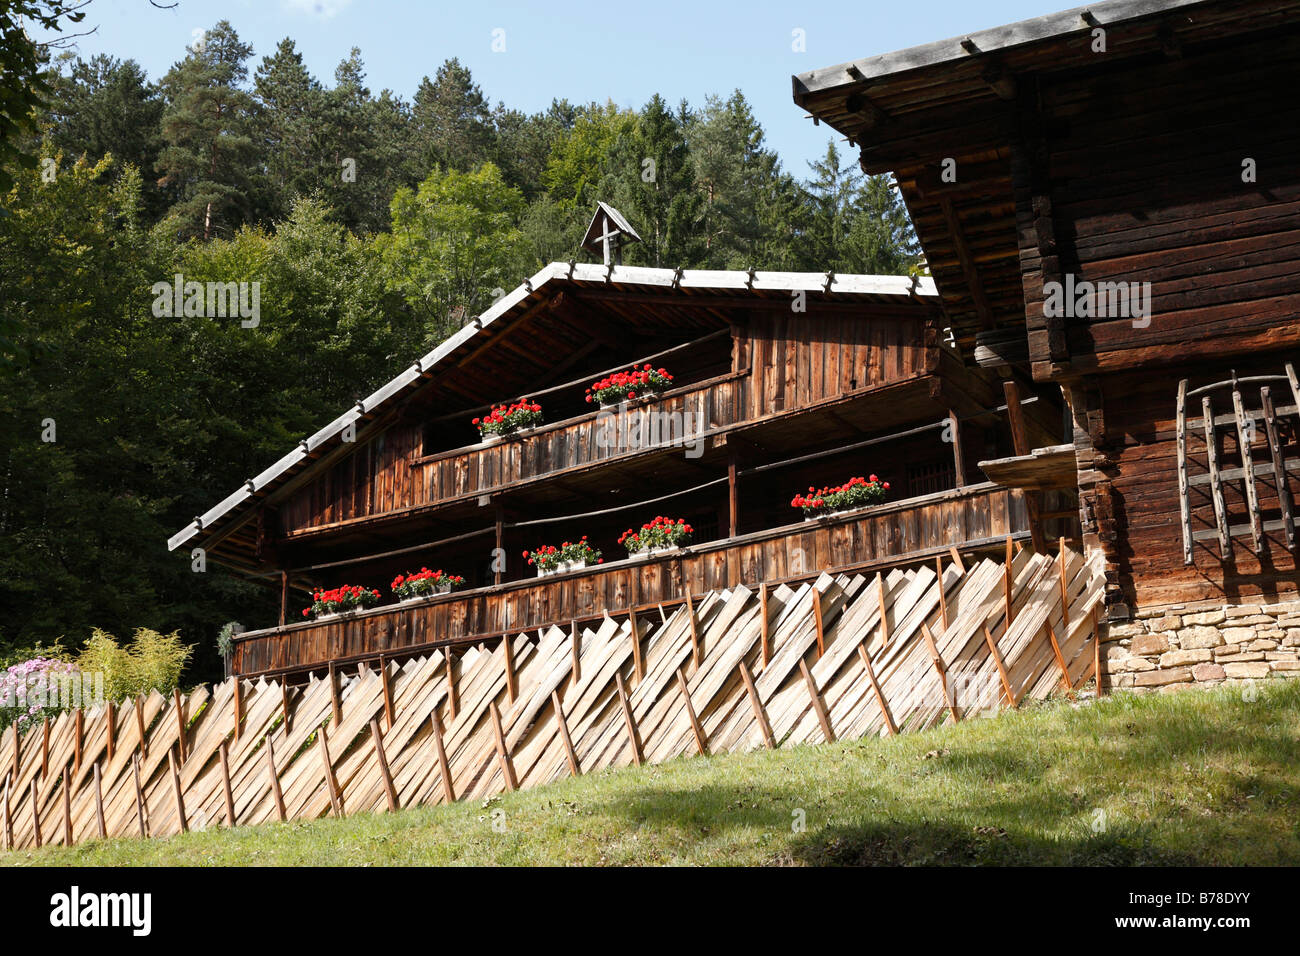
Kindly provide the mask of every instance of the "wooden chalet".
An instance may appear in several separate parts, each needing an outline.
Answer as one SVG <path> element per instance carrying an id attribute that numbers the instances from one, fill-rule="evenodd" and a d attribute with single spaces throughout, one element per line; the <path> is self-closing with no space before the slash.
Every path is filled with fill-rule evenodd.
<path id="1" fill-rule="evenodd" d="M 390 658 L 613 614 L 659 613 L 722 587 L 811 579 L 825 569 L 879 569 L 1043 535 L 1078 535 L 1072 490 L 1028 496 L 982 479 L 976 462 L 1062 441 L 1063 411 L 1055 389 L 1042 396 L 1005 390 L 994 373 L 962 361 L 945 340 L 942 304 L 929 278 L 701 271 L 627 267 L 608 264 L 552 263 L 453 336 L 172 537 L 171 549 L 194 549 L 280 589 L 280 618 L 236 636 L 232 672 L 301 676 L 328 666 Z M 860 512 L 808 521 L 790 502 L 797 492 L 875 473 L 892 485 L 888 500 Z M 668 368 L 675 381 L 656 401 L 633 400 L 615 414 L 586 403 L 586 388 L 605 374 L 647 363 Z M 689 546 L 677 553 L 627 559 L 619 535 L 659 515 L 685 518 L 697 532 Z M 492 406 L 525 397 L 543 406 L 546 423 L 527 433 L 484 444 L 471 421 Z M 311 588 L 363 584 L 384 594 L 381 605 L 330 622 L 303 619 Z M 584 536 L 603 553 L 603 563 L 542 578 L 521 557 L 523 551 Z M 388 591 L 394 576 L 425 566 L 465 576 L 463 590 L 402 605 Z M 637 441 L 601 440 L 612 421 L 645 425 Z"/>
<path id="2" fill-rule="evenodd" d="M 1293 92 L 1300 69 L 1300 4 L 1274 0 L 1117 0 L 795 76 L 795 102 L 856 144 L 865 171 L 894 173 L 935 278 L 944 323 L 953 329 L 960 361 L 1041 388 L 1060 386 L 1074 423 L 1069 447 L 1036 449 L 982 465 L 988 477 L 1009 488 L 1070 488 L 1078 492 L 1084 544 L 1104 557 L 1110 620 L 1153 616 L 1196 603 L 1253 607 L 1295 597 L 1299 390 L 1294 369 L 1300 356 L 1300 107 Z M 1060 288 L 1082 290 L 1065 310 L 1049 299 Z M 1147 295 L 1144 310 L 1124 311 L 1125 290 Z M 1258 647 L 1258 663 L 1274 650 Z"/>

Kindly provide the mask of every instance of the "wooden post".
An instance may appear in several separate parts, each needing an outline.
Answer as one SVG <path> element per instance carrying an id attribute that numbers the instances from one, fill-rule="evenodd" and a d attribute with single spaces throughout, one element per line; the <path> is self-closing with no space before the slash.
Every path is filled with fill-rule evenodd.
<path id="1" fill-rule="evenodd" d="M 178 732 L 178 742 L 177 746 L 179 759 L 183 762 L 187 755 L 186 736 L 186 723 L 183 704 L 180 693 L 178 688 L 173 688 L 173 704 L 175 712 Z"/>
<path id="2" fill-rule="evenodd" d="M 936 555 L 935 559 L 935 563 L 942 618 L 945 633 L 950 624 L 949 615 L 946 599 L 946 590 L 944 584 L 944 578 L 941 558 Z"/>
<path id="3" fill-rule="evenodd" d="M 449 804 L 456 801 L 455 792 L 445 747 L 442 724 L 435 707 L 430 714 L 431 724 L 431 733 L 437 757 L 445 802 Z"/>
<path id="4" fill-rule="evenodd" d="M 633 654 L 634 670 L 634 679 L 637 683 L 644 678 L 645 674 L 639 635 L 639 628 L 635 608 L 630 608 L 628 612 Z"/>
<path id="5" fill-rule="evenodd" d="M 898 731 L 884 695 L 874 672 L 864 639 L 858 646 L 858 652 L 874 694 L 881 711 L 889 736 L 896 736 Z"/>
<path id="6" fill-rule="evenodd" d="M 962 488 L 966 483 L 963 450 L 961 440 L 961 429 L 959 416 L 955 410 L 949 409 L 949 421 L 951 426 L 954 462 L 955 484 L 958 489 Z"/>
<path id="7" fill-rule="evenodd" d="M 504 538 L 504 508 L 499 498 L 494 498 L 495 557 L 504 554 L 503 542 Z M 502 577 L 501 562 L 494 560 L 494 587 L 502 584 Z"/>
<path id="8" fill-rule="evenodd" d="M 1062 536 L 1059 541 L 1058 564 L 1060 592 L 1062 606 L 1063 626 L 1067 636 L 1069 632 L 1069 595 L 1067 571 L 1067 562 L 1066 539 Z"/>
<path id="9" fill-rule="evenodd" d="M 686 602 L 688 610 L 690 629 L 693 651 L 693 664 L 697 669 L 700 665 L 702 653 L 697 621 L 691 592 L 688 588 L 686 592 Z"/>
<path id="10" fill-rule="evenodd" d="M 330 685 L 333 724 L 337 727 L 342 722 L 341 701 L 341 696 L 338 672 L 335 663 L 330 661 L 328 671 L 328 678 Z"/>
<path id="11" fill-rule="evenodd" d="M 1098 698 L 1105 693 L 1103 686 L 1103 677 L 1101 665 L 1102 660 L 1100 631 L 1096 606 L 1094 606 L 1091 615 L 1094 639 L 1094 670 L 1096 685 L 1096 694 Z"/>
<path id="12" fill-rule="evenodd" d="M 372 717 L 369 724 L 378 764 L 381 774 L 390 811 L 397 811 L 400 807 L 397 793 L 390 770 L 383 744 L 381 728 L 377 718 Z"/>
<path id="13" fill-rule="evenodd" d="M 74 723 L 74 770 L 79 771 L 82 762 L 84 742 L 84 710 L 79 707 L 75 710 Z"/>
<path id="14" fill-rule="evenodd" d="M 42 768 L 41 773 L 42 777 L 48 776 L 49 741 L 50 729 L 50 723 L 47 715 L 43 720 L 42 759 Z"/>
<path id="15" fill-rule="evenodd" d="M 1254 553 L 1261 554 L 1263 547 L 1262 515 L 1259 503 L 1254 469 L 1252 445 L 1253 419 L 1247 416 L 1240 391 L 1235 384 L 1232 393 L 1238 440 L 1238 448 L 1244 474 L 1244 485 L 1250 529 L 1252 537 Z"/>
<path id="16" fill-rule="evenodd" d="M 232 789 L 229 763 L 228 744 L 223 738 L 219 746 L 219 759 L 223 788 L 223 795 L 225 804 L 227 825 L 232 828 L 237 826 L 236 812 Z"/>
<path id="17" fill-rule="evenodd" d="M 447 694 L 448 720 L 455 720 L 458 709 L 458 694 L 455 676 L 452 651 L 449 647 L 444 647 L 445 674 L 448 687 Z"/>
<path id="18" fill-rule="evenodd" d="M 581 772 L 580 764 L 574 748 L 565 716 L 563 710 L 563 701 L 557 690 L 552 692 L 551 698 L 558 730 L 564 747 L 569 768 L 573 776 L 579 776 Z"/>
<path id="19" fill-rule="evenodd" d="M 1020 400 L 1019 383 L 1010 379 L 1003 382 L 1014 452 L 1017 457 L 1028 456 L 1031 452 L 1025 428 Z M 1030 528 L 1032 543 L 1037 552 L 1042 553 L 1045 549 L 1041 524 L 1039 517 L 1039 493 L 1032 490 L 1024 490 L 1024 497 Z"/>
<path id="20" fill-rule="evenodd" d="M 38 784 L 35 775 L 32 779 L 30 788 L 31 804 L 31 810 L 35 847 L 38 848 L 42 847 L 43 843 L 39 810 L 39 797 Z"/>
<path id="21" fill-rule="evenodd" d="M 387 662 L 384 655 L 380 655 L 378 663 L 381 682 L 385 719 L 388 730 L 392 730 L 395 719 L 390 677 L 387 667 Z"/>
<path id="22" fill-rule="evenodd" d="M 287 680 L 287 676 L 282 676 L 280 681 L 281 713 L 282 721 L 286 734 L 290 731 L 290 719 L 289 694 Z"/>
<path id="23" fill-rule="evenodd" d="M 232 694 L 234 721 L 234 739 L 239 740 L 242 734 L 243 712 L 242 687 L 242 681 L 240 677 L 235 676 L 231 678 L 233 682 Z"/>
<path id="24" fill-rule="evenodd" d="M 275 803 L 278 819 L 282 822 L 287 821 L 287 814 L 276 766 L 272 734 L 268 733 L 264 736 L 267 768 L 272 795 Z"/>
<path id="25" fill-rule="evenodd" d="M 146 816 L 144 799 L 139 770 L 140 764 L 139 754 L 132 753 L 132 768 L 136 800 L 138 826 L 141 837 L 148 837 L 148 822 Z"/>
<path id="26" fill-rule="evenodd" d="M 617 691 L 632 751 L 634 763 L 639 767 L 643 762 L 642 746 L 626 689 L 621 673 L 615 673 Z"/>
<path id="27" fill-rule="evenodd" d="M 489 705 L 490 714 L 492 719 L 496 749 L 506 791 L 513 791 L 518 789 L 518 784 L 513 765 L 507 746 L 499 709 L 494 699 Z"/>
<path id="28" fill-rule="evenodd" d="M 116 711 L 115 704 L 110 700 L 105 703 L 106 737 L 106 747 L 107 759 L 111 762 L 114 756 L 115 750 L 116 726 Z"/>
<path id="29" fill-rule="evenodd" d="M 571 621 L 570 630 L 571 654 L 571 668 L 570 687 L 576 686 L 580 680 L 581 671 L 580 662 L 580 641 L 575 621 Z"/>
<path id="30" fill-rule="evenodd" d="M 14 842 L 10 790 L 13 779 L 12 773 L 6 775 L 3 796 L 3 833 L 5 850 L 10 850 L 14 849 Z"/>
<path id="31" fill-rule="evenodd" d="M 1180 519 L 1183 538 L 1183 556 L 1185 565 L 1193 564 L 1193 549 L 1194 545 L 1189 496 L 1189 480 L 1187 456 L 1187 420 L 1186 397 L 1188 381 L 1185 377 L 1179 381 L 1176 418 L 1177 468 L 1180 502 Z"/>
<path id="32" fill-rule="evenodd" d="M 891 635 L 887 611 L 886 592 L 882 574 L 878 571 L 876 577 L 876 585 L 880 617 L 880 623 L 883 643 L 881 647 L 887 647 L 890 641 Z"/>
<path id="33" fill-rule="evenodd" d="M 70 789 L 71 783 L 69 770 L 65 764 L 62 774 L 62 793 L 64 832 L 64 846 L 73 846 L 72 822 Z"/>
<path id="34" fill-rule="evenodd" d="M 344 815 L 341 803 L 338 783 L 328 746 L 326 728 L 323 724 L 318 731 L 318 751 L 323 767 L 326 786 L 333 814 L 336 818 L 340 818 Z"/>
<path id="35" fill-rule="evenodd" d="M 735 454 L 729 456 L 728 465 L 729 511 L 729 538 L 735 538 L 738 533 L 737 462 Z"/>
<path id="36" fill-rule="evenodd" d="M 280 596 L 279 627 L 284 628 L 287 622 L 288 575 L 286 570 L 281 570 L 280 575 L 281 592 Z"/>
<path id="37" fill-rule="evenodd" d="M 947 706 L 955 722 L 960 722 L 961 716 L 949 691 L 946 676 L 946 669 L 934 638 L 927 625 L 923 621 L 921 625 L 922 633 L 928 646 L 933 666 L 938 675 L 942 692 Z"/>
<path id="38" fill-rule="evenodd" d="M 761 665 L 765 669 L 770 660 L 771 647 L 770 634 L 770 624 L 768 604 L 768 587 L 767 583 L 760 583 L 761 645 Z"/>
<path id="39" fill-rule="evenodd" d="M 801 658 L 799 662 L 799 667 L 808 690 L 815 713 L 824 736 L 827 742 L 834 742 L 836 738 L 830 723 L 828 714 L 815 681 L 805 661 Z"/>
<path id="40" fill-rule="evenodd" d="M 514 654 L 511 636 L 507 633 L 502 636 L 504 652 L 504 674 L 508 699 L 511 704 L 515 703 L 517 690 L 517 680 L 514 661 Z"/>
<path id="41" fill-rule="evenodd" d="M 168 749 L 168 759 L 176 809 L 181 832 L 188 832 L 189 830 L 179 773 L 177 760 L 172 749 Z"/>
<path id="42" fill-rule="evenodd" d="M 965 574 L 966 569 L 964 563 L 958 550 L 955 546 L 950 546 L 949 551 L 951 557 L 960 574 Z"/>
<path id="43" fill-rule="evenodd" d="M 17 720 L 12 724 L 13 742 L 13 762 L 12 775 L 16 786 L 20 773 L 21 738 Z"/>
<path id="44" fill-rule="evenodd" d="M 999 649 L 988 627 L 983 625 L 983 631 L 987 646 L 997 668 L 1006 698 L 1010 707 L 1014 709 L 1018 707 L 1018 701 L 1013 691 L 1008 671 Z"/>
<path id="45" fill-rule="evenodd" d="M 810 587 L 816 637 L 817 659 L 821 658 L 824 653 L 824 627 L 823 612 L 821 604 L 821 593 L 814 587 Z"/>
<path id="46" fill-rule="evenodd" d="M 1013 583 L 1013 563 L 1014 557 L 1012 536 L 1008 535 L 1006 539 L 1006 548 L 1003 581 L 1004 601 L 1005 629 L 1009 629 L 1014 619 L 1014 614 L 1012 601 Z"/>
<path id="47" fill-rule="evenodd" d="M 139 746 L 140 754 L 147 758 L 148 754 L 148 744 L 144 720 L 144 696 L 138 694 L 135 703 L 135 711 L 136 721 L 139 738 Z"/>
<path id="48" fill-rule="evenodd" d="M 683 670 L 680 666 L 676 671 L 677 684 L 682 695 L 686 711 L 690 722 L 700 756 L 708 755 L 707 737 L 698 718 L 691 699 L 687 680 Z"/>
<path id="49" fill-rule="evenodd" d="M 1202 396 L 1203 428 L 1207 451 L 1207 462 L 1210 479 L 1211 496 L 1214 509 L 1222 559 L 1226 560 L 1230 556 L 1232 548 L 1218 461 L 1217 434 L 1215 429 L 1213 408 L 1209 396 Z"/>
<path id="50" fill-rule="evenodd" d="M 1297 537 L 1293 505 L 1277 423 L 1277 415 L 1269 386 L 1263 386 L 1261 390 L 1262 411 L 1270 457 L 1272 463 L 1284 531 L 1288 548 L 1295 550 Z"/>
<path id="51" fill-rule="evenodd" d="M 102 788 L 102 774 L 100 762 L 96 762 L 93 767 L 94 790 L 97 830 L 99 838 L 104 839 L 107 835 Z"/>
<path id="52" fill-rule="evenodd" d="M 775 749 L 776 743 L 772 729 L 765 713 L 752 676 L 743 659 L 738 664 L 738 669 L 746 690 L 750 705 L 760 729 L 765 745 L 770 749 Z"/>

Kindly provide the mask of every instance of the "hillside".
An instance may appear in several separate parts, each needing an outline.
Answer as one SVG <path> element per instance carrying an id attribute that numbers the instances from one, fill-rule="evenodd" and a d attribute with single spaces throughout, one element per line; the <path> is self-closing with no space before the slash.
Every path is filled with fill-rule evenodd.
<path id="1" fill-rule="evenodd" d="M 480 802 L 344 819 L 211 831 L 158 841 L 120 840 L 0 855 L 6 865 L 540 865 L 589 864 L 817 865 L 825 864 L 1272 865 L 1300 862 L 1300 681 L 1268 686 L 1149 696 L 1122 695 L 1095 703 L 1056 701 L 1002 716 L 905 736 L 704 759 L 602 773 Z M 807 819 L 802 833 L 792 826 L 800 809 Z"/>

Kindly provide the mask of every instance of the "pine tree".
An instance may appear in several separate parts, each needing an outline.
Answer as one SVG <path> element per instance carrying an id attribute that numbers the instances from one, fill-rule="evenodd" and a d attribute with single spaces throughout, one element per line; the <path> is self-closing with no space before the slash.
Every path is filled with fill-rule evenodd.
<path id="1" fill-rule="evenodd" d="M 228 21 L 222 20 L 189 50 L 187 56 L 172 67 L 162 82 L 167 105 L 162 121 L 163 149 L 158 164 L 168 185 L 178 190 L 181 198 L 171 211 L 181 235 L 200 236 L 206 240 L 219 233 L 229 234 L 251 215 L 251 179 L 258 151 L 250 133 L 255 102 L 240 86 L 247 78 L 246 60 L 252 55 L 252 46 L 242 43 Z"/>
<path id="2" fill-rule="evenodd" d="M 258 154 L 264 158 L 266 197 L 263 204 L 269 218 L 279 219 L 286 215 L 294 200 L 324 187 L 328 176 L 324 152 L 317 140 L 324 118 L 324 95 L 320 84 L 307 70 L 292 39 L 281 40 L 274 54 L 263 59 L 255 74 L 254 93 L 259 107 L 253 126 Z"/>
<path id="3" fill-rule="evenodd" d="M 467 171 L 492 158 L 494 149 L 493 127 L 488 103 L 478 85 L 474 83 L 469 69 L 454 58 L 443 62 L 431 82 L 427 76 L 423 78 L 414 98 L 413 112 L 417 150 L 426 170 L 436 164 L 459 171 Z"/>

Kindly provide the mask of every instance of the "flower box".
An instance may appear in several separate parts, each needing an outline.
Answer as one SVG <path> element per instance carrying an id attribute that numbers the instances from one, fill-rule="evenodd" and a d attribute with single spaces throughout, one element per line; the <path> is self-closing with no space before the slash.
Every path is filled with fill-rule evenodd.
<path id="1" fill-rule="evenodd" d="M 558 564 L 553 568 L 548 569 L 537 567 L 537 577 L 544 577 L 567 573 L 585 568 L 589 566 L 593 566 L 594 562 L 574 560 L 572 561 L 565 561 Z"/>
<path id="2" fill-rule="evenodd" d="M 464 584 L 464 578 L 457 575 L 450 574 L 442 570 L 432 571 L 423 567 L 419 572 L 398 575 L 391 584 L 390 589 L 398 596 L 400 604 L 425 600 L 434 596 L 448 593 Z"/>
<path id="3" fill-rule="evenodd" d="M 792 507 L 800 508 L 806 521 L 816 520 L 827 517 L 845 515 L 859 511 L 883 501 L 889 489 L 889 483 L 880 481 L 875 474 L 869 478 L 855 477 L 839 487 L 827 487 L 819 490 L 809 487 L 807 494 L 796 494 L 790 503 Z"/>
<path id="4" fill-rule="evenodd" d="M 649 558 L 656 555 L 679 550 L 691 540 L 695 529 L 684 519 L 657 516 L 636 531 L 629 529 L 617 540 L 628 552 L 630 558 Z"/>
<path id="5" fill-rule="evenodd" d="M 585 535 L 577 542 L 565 542 L 560 546 L 544 545 L 531 552 L 525 551 L 523 555 L 528 564 L 536 569 L 538 577 L 542 577 L 569 572 L 593 565 L 603 563 L 601 552 L 590 545 Z"/>
<path id="6" fill-rule="evenodd" d="M 640 367 L 613 374 L 595 382 L 587 389 L 586 402 L 608 409 L 620 406 L 630 400 L 656 400 L 662 391 L 672 386 L 674 377 L 662 368 L 656 369 L 647 363 Z"/>
<path id="7" fill-rule="evenodd" d="M 684 546 L 678 545 L 668 545 L 668 546 L 644 548 L 629 555 L 630 559 L 643 559 L 647 560 L 652 558 L 665 556 L 682 551 Z"/>
<path id="8" fill-rule="evenodd" d="M 472 419 L 472 424 L 479 429 L 481 440 L 485 444 L 509 436 L 523 433 L 536 427 L 542 423 L 542 406 L 525 399 L 511 404 L 493 407 L 487 416 Z"/>
<path id="9" fill-rule="evenodd" d="M 316 621 L 325 621 L 350 616 L 354 611 L 364 609 L 378 603 L 381 594 L 376 590 L 354 585 L 343 585 L 337 588 L 313 591 L 313 605 L 303 610 L 302 615 Z"/>
<path id="10" fill-rule="evenodd" d="M 602 401 L 599 407 L 603 410 L 623 409 L 634 403 L 639 404 L 657 401 L 661 396 L 661 390 L 648 390 L 637 394 L 632 398 L 620 398 L 606 402 Z"/>

